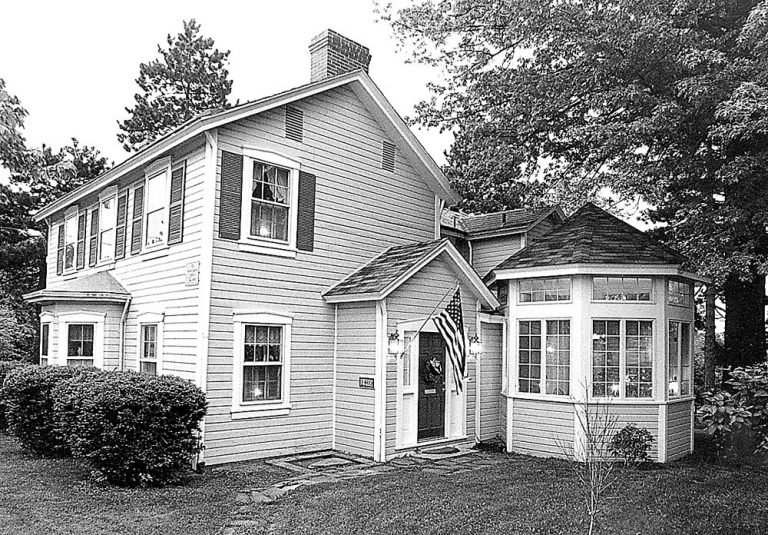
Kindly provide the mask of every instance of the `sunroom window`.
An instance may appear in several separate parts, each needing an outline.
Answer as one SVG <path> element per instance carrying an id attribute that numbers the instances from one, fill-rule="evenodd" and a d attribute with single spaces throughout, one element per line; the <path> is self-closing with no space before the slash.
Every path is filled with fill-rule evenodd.
<path id="1" fill-rule="evenodd" d="M 519 286 L 519 299 L 520 303 L 569 301 L 571 298 L 571 283 L 570 278 L 548 278 L 544 279 L 531 279 L 521 280 Z"/>
<path id="2" fill-rule="evenodd" d="M 94 366 L 94 324 L 68 324 L 68 333 L 67 366 Z"/>
<path id="3" fill-rule="evenodd" d="M 683 306 L 687 307 L 691 305 L 691 299 L 692 289 L 690 284 L 672 280 L 670 280 L 668 286 L 668 303 L 671 305 Z"/>
<path id="4" fill-rule="evenodd" d="M 593 277 L 593 301 L 622 301 L 649 302 L 652 298 L 652 279 L 641 277 Z"/>
<path id="5" fill-rule="evenodd" d="M 592 387 L 593 397 L 651 398 L 653 394 L 653 323 L 649 321 L 625 320 L 594 320 L 592 340 Z"/>
<path id="6" fill-rule="evenodd" d="M 669 324 L 669 339 L 668 343 L 669 359 L 668 382 L 668 392 L 670 397 L 689 396 L 691 392 L 691 324 L 672 320 Z"/>
<path id="7" fill-rule="evenodd" d="M 288 242 L 290 201 L 290 169 L 257 161 L 253 161 L 251 202 L 250 236 Z"/>
<path id="8" fill-rule="evenodd" d="M 570 395 L 570 320 L 532 320 L 534 321 L 519 321 L 518 348 L 518 384 L 520 392 L 529 393 L 545 393 L 549 395 Z"/>

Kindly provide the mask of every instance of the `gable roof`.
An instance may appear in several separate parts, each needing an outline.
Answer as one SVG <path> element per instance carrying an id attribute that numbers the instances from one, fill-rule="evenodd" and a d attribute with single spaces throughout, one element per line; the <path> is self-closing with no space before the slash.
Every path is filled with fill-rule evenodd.
<path id="1" fill-rule="evenodd" d="M 391 247 L 322 294 L 329 303 L 364 301 L 375 301 L 383 299 L 441 254 L 445 254 L 456 266 L 464 282 L 474 289 L 473 293 L 488 306 L 494 309 L 499 306 L 496 299 L 477 274 L 449 241 L 449 239 L 442 239 Z"/>
<path id="2" fill-rule="evenodd" d="M 492 235 L 521 232 L 525 232 L 553 213 L 561 222 L 565 217 L 559 206 L 549 206 L 538 209 L 526 208 L 509 210 L 477 215 L 473 214 L 466 214 L 452 209 L 444 209 L 441 215 L 441 226 L 459 231 L 467 234 L 469 238 L 482 237 L 486 234 L 492 233 Z"/>
<path id="3" fill-rule="evenodd" d="M 123 303 L 132 297 L 129 291 L 124 287 L 107 271 L 102 271 L 87 276 L 55 284 L 42 290 L 32 292 L 23 296 L 25 300 L 33 303 L 66 300 L 104 302 Z"/>
<path id="4" fill-rule="evenodd" d="M 568 218 L 565 222 L 548 233 L 515 253 L 497 266 L 492 273 L 505 270 L 573 264 L 590 264 L 680 265 L 686 260 L 684 256 L 659 242 L 625 222 L 589 202 Z"/>
<path id="5" fill-rule="evenodd" d="M 34 217 L 36 221 L 40 221 L 65 208 L 81 197 L 98 191 L 132 170 L 139 168 L 161 156 L 174 147 L 208 131 L 246 117 L 264 112 L 329 90 L 348 85 L 379 122 L 395 144 L 417 170 L 430 184 L 433 190 L 449 205 L 457 203 L 461 198 L 451 187 L 443 172 L 373 81 L 363 69 L 350 72 L 307 84 L 273 95 L 241 104 L 225 110 L 216 109 L 203 112 L 142 149 L 100 176 L 42 208 Z"/>

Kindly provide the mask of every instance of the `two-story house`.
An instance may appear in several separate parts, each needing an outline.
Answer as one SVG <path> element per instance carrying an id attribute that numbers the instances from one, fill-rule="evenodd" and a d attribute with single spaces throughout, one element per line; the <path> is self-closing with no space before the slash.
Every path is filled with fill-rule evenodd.
<path id="1" fill-rule="evenodd" d="M 637 254 L 653 240 L 593 206 L 566 219 L 558 208 L 471 216 L 444 210 L 460 200 L 441 171 L 368 75 L 369 49 L 329 30 L 311 40 L 311 83 L 227 110 L 204 113 L 144 148 L 98 178 L 42 209 L 35 217 L 49 225 L 48 287 L 26 297 L 41 306 L 41 364 L 84 365 L 177 375 L 199 384 L 211 404 L 201 429 L 207 464 L 332 449 L 382 461 L 424 445 L 501 436 L 510 449 L 550 455 L 555 436 L 578 443 L 577 382 L 590 376 L 602 389 L 595 398 L 629 407 L 627 415 L 639 414 L 659 439 L 657 458 L 666 461 L 671 424 L 678 444 L 691 439 L 690 340 L 693 275 L 680 271 L 681 257 Z M 434 320 L 459 288 L 465 332 L 482 340 L 482 352 L 469 360 L 462 389 L 451 381 L 453 370 Z M 666 384 L 674 372 L 679 385 L 674 416 Z M 599 242 L 600 231 L 613 239 Z"/>

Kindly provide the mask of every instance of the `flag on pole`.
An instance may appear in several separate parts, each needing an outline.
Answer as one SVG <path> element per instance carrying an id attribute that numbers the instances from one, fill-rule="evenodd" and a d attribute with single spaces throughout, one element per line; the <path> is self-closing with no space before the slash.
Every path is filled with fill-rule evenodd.
<path id="1" fill-rule="evenodd" d="M 458 392 L 462 391 L 464 378 L 466 369 L 466 356 L 468 344 L 464 329 L 461 302 L 460 289 L 457 289 L 452 299 L 445 309 L 439 315 L 434 318 L 434 322 L 438 330 L 442 336 L 446 344 L 446 351 L 452 363 L 454 372 L 454 379 Z"/>

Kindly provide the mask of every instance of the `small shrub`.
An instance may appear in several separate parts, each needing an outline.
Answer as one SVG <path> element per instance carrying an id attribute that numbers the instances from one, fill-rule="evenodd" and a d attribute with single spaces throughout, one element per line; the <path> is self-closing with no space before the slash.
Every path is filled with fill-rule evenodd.
<path id="1" fill-rule="evenodd" d="M 85 375 L 101 373 L 91 368 L 29 365 L 16 368 L 9 373 L 3 385 L 3 396 L 6 407 L 6 415 L 10 432 L 18 438 L 23 447 L 41 455 L 52 456 L 60 456 L 69 454 L 68 448 L 62 437 L 56 433 L 54 424 L 52 391 L 59 382 L 71 379 L 79 379 Z"/>
<path id="2" fill-rule="evenodd" d="M 729 373 L 730 378 L 726 383 L 726 390 L 706 393 L 702 396 L 702 403 L 697 412 L 698 421 L 714 439 L 721 453 L 750 454 L 768 454 L 768 362 L 750 367 L 737 368 Z"/>
<path id="3" fill-rule="evenodd" d="M 60 383 L 54 391 L 57 433 L 64 437 L 74 456 L 89 459 L 99 476 L 112 483 L 127 486 L 157 486 L 178 481 L 184 468 L 190 468 L 191 457 L 201 450 L 196 434 L 207 407 L 204 393 L 191 383 L 175 376 L 155 376 L 130 372 L 106 372 L 81 381 L 76 378 Z"/>
<path id="4" fill-rule="evenodd" d="M 639 428 L 634 424 L 630 423 L 623 428 L 613 436 L 609 445 L 609 451 L 616 457 L 622 460 L 625 465 L 635 465 L 649 461 L 649 453 L 655 438 L 646 428 Z"/>
<path id="5" fill-rule="evenodd" d="M 14 369 L 27 365 L 26 363 L 15 361 L 0 361 L 0 431 L 6 431 L 8 424 L 5 415 L 5 405 L 3 401 L 3 395 L 2 386 L 7 375 Z"/>

